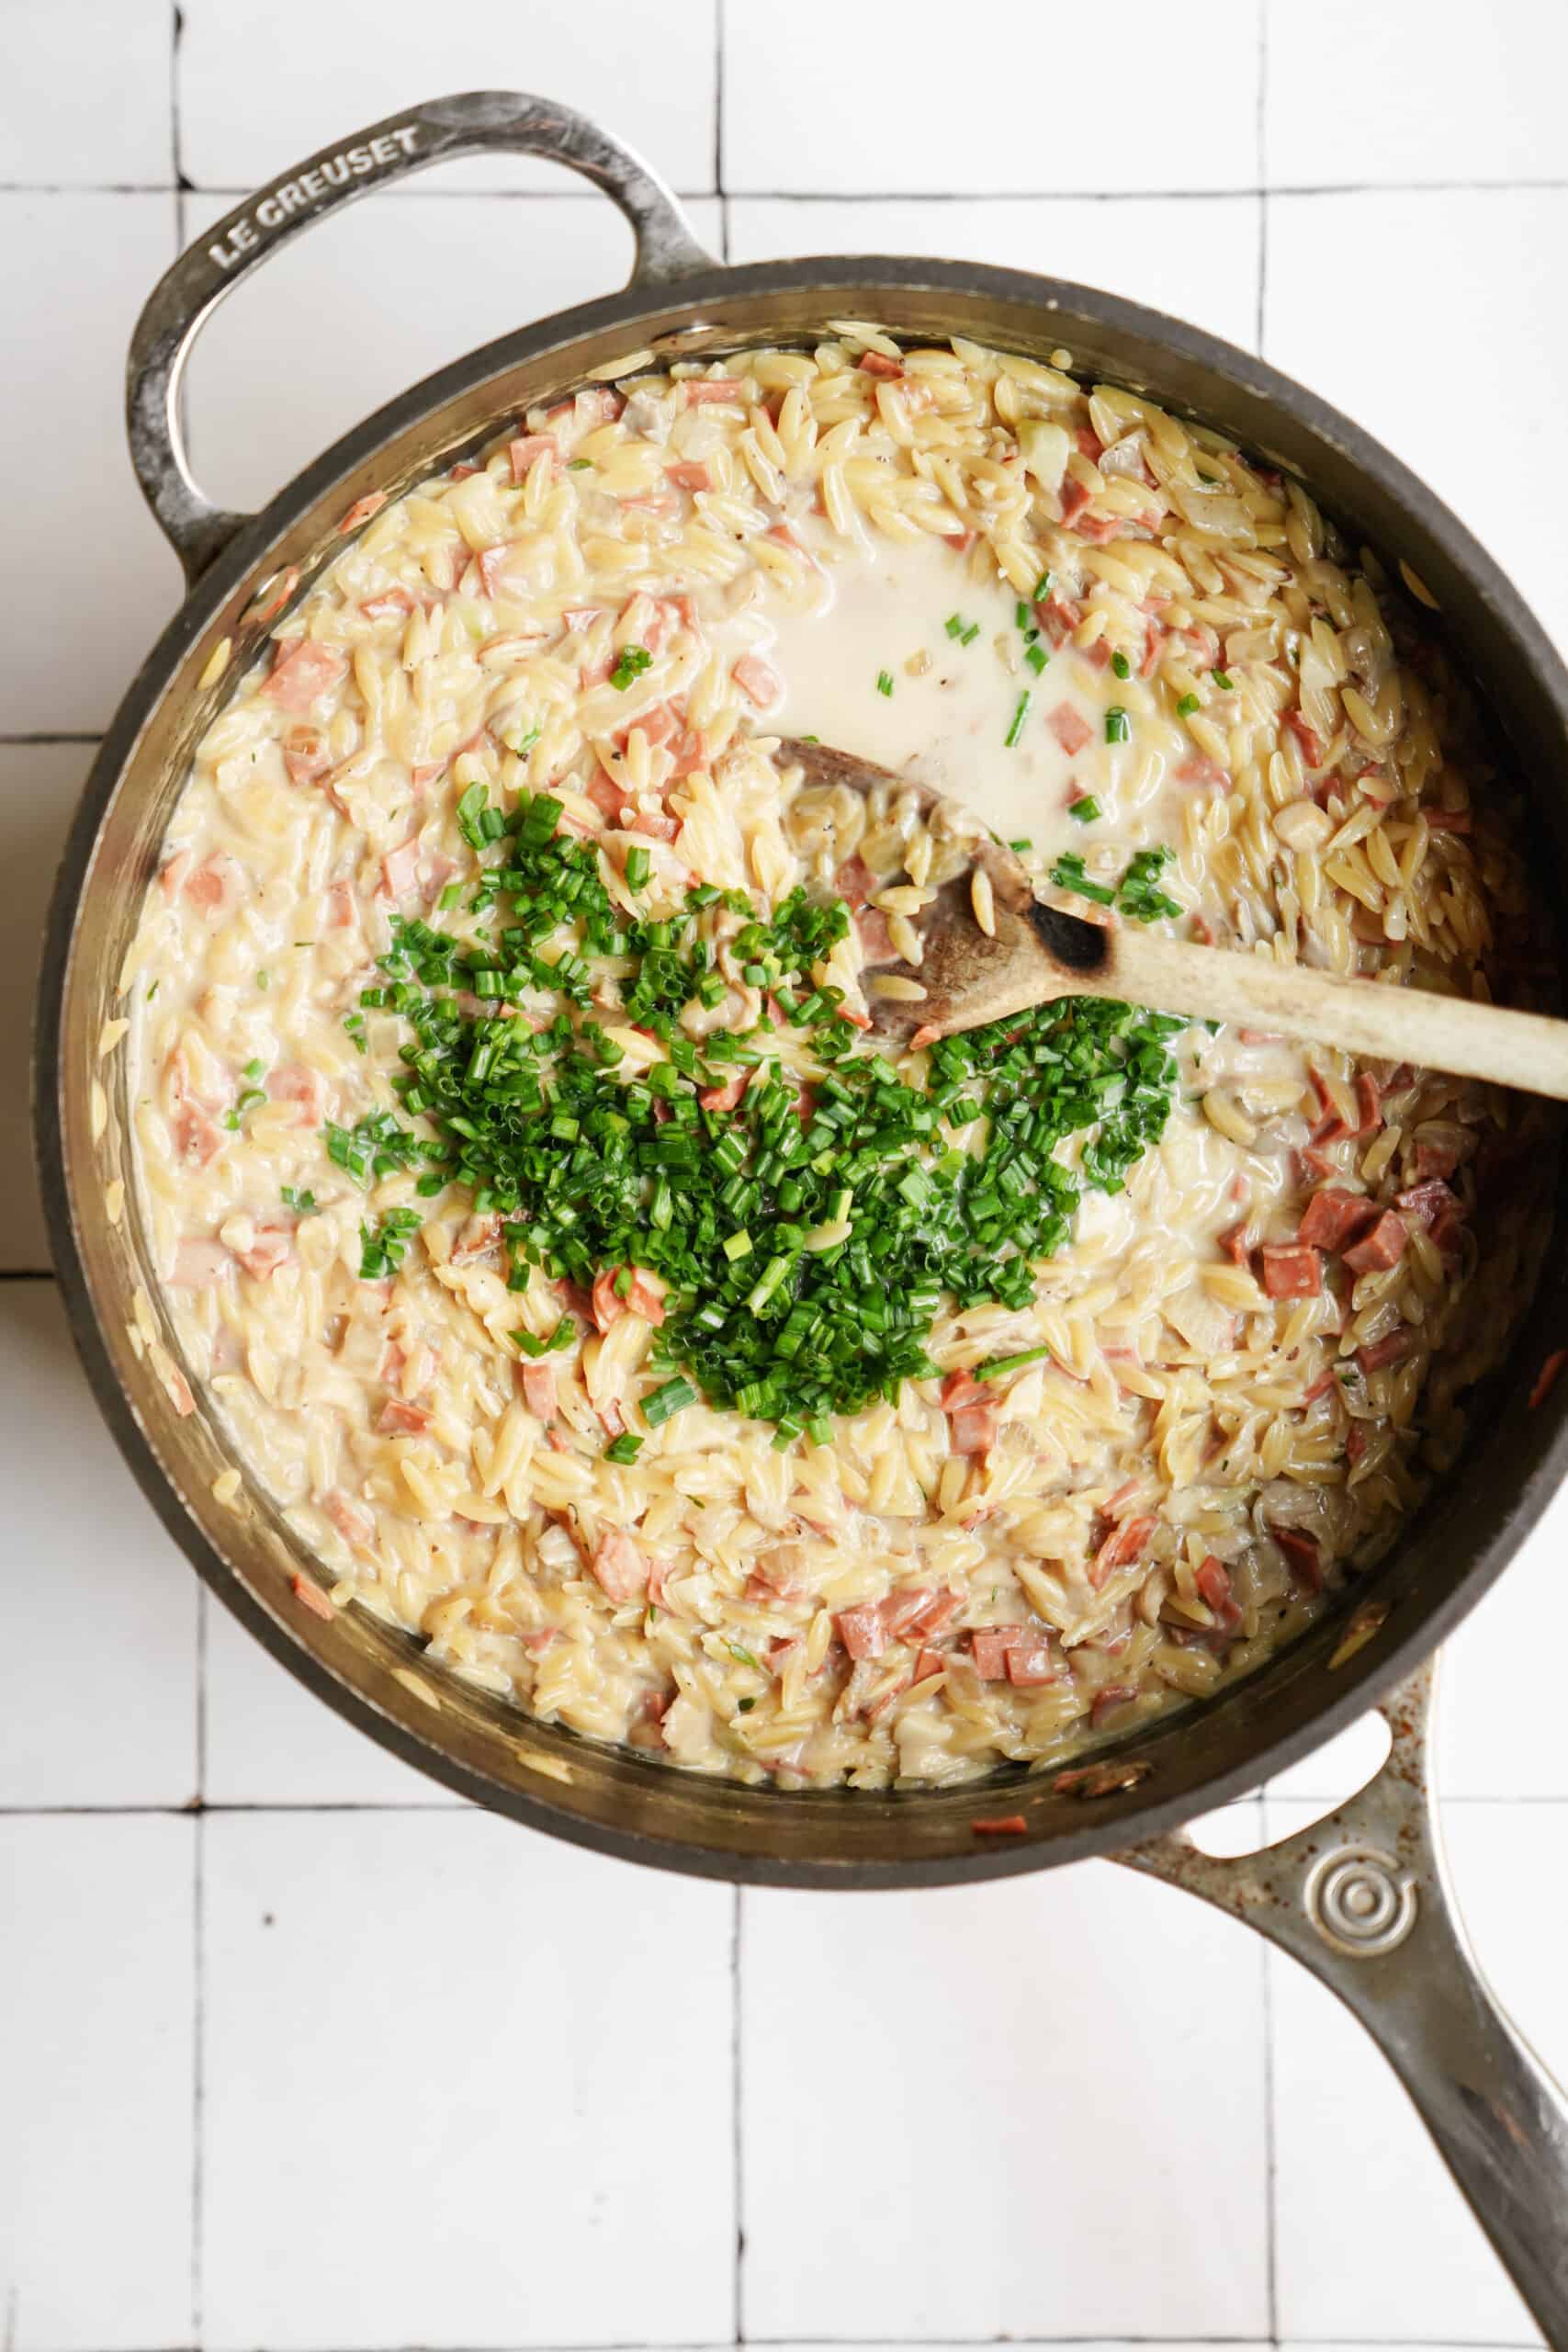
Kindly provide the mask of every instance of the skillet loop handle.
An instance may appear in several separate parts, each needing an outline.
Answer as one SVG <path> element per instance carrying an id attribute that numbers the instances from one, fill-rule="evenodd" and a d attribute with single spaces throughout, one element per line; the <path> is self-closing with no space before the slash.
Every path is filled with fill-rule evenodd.
<path id="1" fill-rule="evenodd" d="M 638 288 L 669 285 L 718 266 L 695 240 L 671 191 L 633 151 L 570 107 L 524 93 L 473 92 L 435 99 L 383 119 L 291 169 L 240 205 L 182 254 L 156 287 L 137 322 L 127 358 L 127 418 L 132 464 L 152 511 L 193 582 L 250 518 L 218 507 L 204 496 L 192 476 L 180 413 L 181 379 L 190 346 L 214 308 L 248 273 L 319 220 L 366 194 L 437 163 L 491 151 L 531 154 L 566 165 L 602 187 L 628 220 L 637 242 L 629 286 Z"/>
<path id="2" fill-rule="evenodd" d="M 1405 2086 L 1438 2147 L 1551 2346 L 1568 2352 L 1568 2099 L 1496 2003 L 1473 1958 L 1448 1876 L 1432 1785 L 1431 1718 L 1436 1667 L 1429 1661 L 1382 1702 L 1392 1734 L 1392 1751 L 1378 1776 L 1334 1814 L 1263 1852 L 1234 1860 L 1203 1856 L 1184 1834 L 1156 1838 L 1115 1858 L 1199 1894 L 1264 1934 L 1307 1967 L 1359 2018 Z"/>

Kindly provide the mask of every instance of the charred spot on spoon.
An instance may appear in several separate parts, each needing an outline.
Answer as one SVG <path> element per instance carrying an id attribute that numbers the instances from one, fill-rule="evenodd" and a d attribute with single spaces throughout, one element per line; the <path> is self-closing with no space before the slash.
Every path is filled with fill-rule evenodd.
<path id="1" fill-rule="evenodd" d="M 1111 942 L 1109 930 L 1036 899 L 1030 908 L 1029 918 L 1043 948 L 1055 963 L 1076 973 L 1090 973 L 1103 969 L 1109 958 Z"/>

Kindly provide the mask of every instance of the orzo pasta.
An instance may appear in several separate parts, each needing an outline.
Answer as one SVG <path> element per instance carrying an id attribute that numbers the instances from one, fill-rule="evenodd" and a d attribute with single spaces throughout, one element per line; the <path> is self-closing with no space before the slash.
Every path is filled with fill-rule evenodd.
<path id="1" fill-rule="evenodd" d="M 941 1782 L 1065 1756 L 1242 1672 L 1384 1549 L 1459 1437 L 1458 1396 L 1500 1343 L 1520 1228 L 1487 1239 L 1490 1314 L 1475 1315 L 1478 1183 L 1518 1149 L 1513 1102 L 1486 1088 L 1117 1009 L 1033 1015 L 976 1043 L 917 1035 L 895 1068 L 863 1033 L 876 997 L 919 1001 L 920 914 L 963 846 L 884 807 L 867 823 L 806 804 L 778 739 L 811 732 L 966 799 L 1057 887 L 1194 936 L 1335 970 L 1472 993 L 1525 934 L 1525 900 L 1481 726 L 1370 562 L 1358 567 L 1300 488 L 1133 394 L 970 345 L 911 350 L 847 323 L 814 351 L 760 350 L 682 379 L 649 374 L 528 413 L 490 453 L 371 513 L 200 743 L 128 972 L 138 1173 L 169 1325 L 205 1400 L 323 1564 L 322 1608 L 357 1604 L 420 1635 L 450 1671 L 576 1730 L 706 1771 L 792 1784 Z"/>

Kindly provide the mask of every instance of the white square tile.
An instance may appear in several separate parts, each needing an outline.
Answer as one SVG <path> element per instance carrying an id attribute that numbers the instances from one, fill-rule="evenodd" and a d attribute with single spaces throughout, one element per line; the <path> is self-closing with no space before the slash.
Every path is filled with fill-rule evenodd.
<path id="1" fill-rule="evenodd" d="M 708 2343 L 730 2337 L 732 2317 L 730 1893 L 603 1860 L 476 1812 L 212 1815 L 207 1822 L 205 2320 L 208 2352 L 386 2346 Z"/>
<path id="2" fill-rule="evenodd" d="M 7 1924 L 0 1941 L 0 2325 L 8 2352 L 117 2352 L 192 2339 L 194 1820 L 162 1817 L 0 1819 L 0 1880 Z"/>
<path id="3" fill-rule="evenodd" d="M 1094 11 L 1060 9 L 966 38 L 946 0 L 902 0 L 896 22 L 879 8 L 803 0 L 781 10 L 746 0 L 725 0 L 724 185 L 732 193 L 896 194 L 912 192 L 996 194 L 1254 187 L 1258 183 L 1258 39 L 1251 8 L 1194 42 L 1191 20 L 1157 0 L 1121 0 L 1112 33 Z"/>
<path id="4" fill-rule="evenodd" d="M 714 189 L 716 53 L 714 0 L 677 0 L 654 20 L 637 12 L 516 5 L 518 0 L 469 0 L 459 9 L 415 6 L 415 0 L 330 0 L 310 9 L 309 39 L 281 39 L 274 0 L 183 0 L 185 25 L 178 75 L 183 165 L 197 187 L 248 188 L 402 107 L 446 94 L 479 89 L 523 90 L 573 107 L 638 151 L 671 187 L 698 194 Z M 487 157 L 452 167 L 468 187 L 558 187 L 566 182 L 558 167 Z"/>
<path id="5" fill-rule="evenodd" d="M 741 1936 L 746 2332 L 748 2335 L 908 2342 L 956 2337 L 1258 2336 L 1268 2333 L 1263 1973 L 1260 1950 L 1210 1907 L 1122 1870 L 1088 1864 L 998 1884 L 919 1895 L 827 1896 L 746 1891 Z M 835 2188 L 829 2153 L 836 2138 L 852 2169 Z"/>
<path id="6" fill-rule="evenodd" d="M 1256 344 L 1260 208 L 1256 197 L 1159 200 L 1134 198 L 919 201 L 916 199 L 844 202 L 780 198 L 740 198 L 731 203 L 731 255 L 738 262 L 805 254 L 885 252 L 966 260 L 1027 269 L 1108 289 L 1200 324 L 1249 349 Z"/>
<path id="7" fill-rule="evenodd" d="M 1440 1782 L 1446 1795 L 1457 1797 L 1568 1797 L 1568 1743 L 1563 1740 L 1562 1720 L 1552 1704 L 1521 1704 L 1520 1663 L 1540 1637 L 1540 1628 L 1557 1615 L 1568 1566 L 1568 1493 L 1558 1497 L 1513 1563 L 1449 1643 L 1445 1650 L 1438 1704 Z"/>
<path id="8" fill-rule="evenodd" d="M 1562 647 L 1568 647 L 1568 492 L 1559 456 L 1562 381 L 1568 376 L 1568 317 L 1561 300 L 1561 257 L 1568 243 L 1568 190 L 1478 190 L 1270 198 L 1264 355 L 1366 424 L 1455 508 L 1512 577 Z M 1462 384 L 1506 386 L 1503 437 L 1461 428 Z"/>
<path id="9" fill-rule="evenodd" d="M 46 5 L 6 11 L 5 73 L 0 81 L 0 149 L 5 180 L 16 185 L 173 185 L 171 83 L 173 18 L 169 0 L 50 0 Z"/>
<path id="10" fill-rule="evenodd" d="M 7 495 L 6 561 L 10 580 L 5 658 L 0 663 L 0 734 L 96 730 L 104 725 L 179 598 L 178 568 L 141 501 L 127 455 L 122 409 L 126 346 L 140 307 L 175 253 L 173 195 L 67 192 L 51 194 L 0 193 L 0 315 L 32 322 L 24 353 L 0 374 L 0 436 L 13 456 Z"/>
<path id="11" fill-rule="evenodd" d="M 185 1804 L 196 1792 L 196 1578 L 142 1500 L 100 1419 L 71 1344 L 52 1282 L 0 1282 L 0 1496 L 4 1497 L 0 1557 L 6 1600 L 6 1636 L 0 1646 L 0 1804 L 20 1806 Z"/>
<path id="12" fill-rule="evenodd" d="M 206 1722 L 204 1795 L 212 1805 L 457 1805 L 462 1803 L 439 1783 L 402 1763 L 343 1719 L 301 1684 L 215 1600 L 204 1596 Z"/>
<path id="13" fill-rule="evenodd" d="M 8 918 L 0 931 L 0 1002 L 10 1010 L 0 1028 L 0 1271 L 42 1271 L 50 1265 L 50 1250 L 34 1174 L 29 1096 L 30 1028 L 43 924 L 64 839 L 94 750 L 88 744 L 0 744 L 0 871 L 5 876 Z"/>
<path id="14" fill-rule="evenodd" d="M 633 258 L 630 231 L 612 206 L 598 198 L 452 196 L 374 198 L 324 222 L 235 291 L 207 326 L 191 359 L 187 381 L 195 470 L 209 496 L 248 510 L 260 506 L 344 430 L 431 370 L 531 320 L 609 292 L 623 283 Z M 224 213 L 228 199 L 197 196 L 186 202 L 192 239 Z M 694 229 L 717 250 L 720 232 L 716 199 L 691 206 Z M 300 354 L 331 352 L 331 366 L 300 366 Z M 419 286 L 418 300 L 403 299 L 412 277 Z M 498 267 L 498 259 L 515 254 L 521 266 Z"/>
<path id="15" fill-rule="evenodd" d="M 1539 0 L 1497 0 L 1483 12 L 1449 11 L 1421 0 L 1318 0 L 1311 9 L 1270 0 L 1268 36 L 1265 153 L 1269 186 L 1392 185 L 1562 178 L 1563 164 L 1560 90 L 1568 69 L 1568 16 Z"/>
<path id="16" fill-rule="evenodd" d="M 1538 2335 L 1394 2076 L 1349 2012 L 1292 1962 L 1273 1956 L 1279 2295 L 1280 2335 L 1306 2338 L 1428 2339 L 1442 2344 L 1535 2344 Z M 1561 1951 L 1568 1928 L 1568 1805 L 1465 1804 L 1448 1806 L 1445 1825 L 1455 1881 L 1481 1962 L 1521 2028 L 1561 2077 L 1568 2069 L 1568 2026 L 1561 1998 Z M 1280 1838 L 1310 1819 L 1313 1807 L 1269 1804 L 1270 1836 Z M 1346 2227 L 1347 2158 L 1353 2153 L 1356 2227 Z"/>

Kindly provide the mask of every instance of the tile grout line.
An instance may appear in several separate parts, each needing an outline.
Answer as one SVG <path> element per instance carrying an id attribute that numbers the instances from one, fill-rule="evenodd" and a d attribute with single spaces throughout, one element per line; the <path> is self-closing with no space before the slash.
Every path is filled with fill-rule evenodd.
<path id="1" fill-rule="evenodd" d="M 195 1822 L 194 1861 L 191 2199 L 190 2290 L 193 2343 L 199 2346 L 204 2335 L 205 2129 L 205 2047 L 206 1946 L 205 1921 L 206 1838 L 205 1814 L 198 1810 Z"/>
<path id="2" fill-rule="evenodd" d="M 179 55 L 184 31 L 184 17 L 180 0 L 171 0 L 169 79 L 171 165 L 175 189 L 183 191 L 187 184 L 183 169 L 180 100 Z"/>
<path id="3" fill-rule="evenodd" d="M 718 191 L 739 201 L 852 205 L 900 204 L 943 206 L 1066 203 L 1159 203 L 1286 197 L 1293 198 L 1466 193 L 1499 195 L 1568 191 L 1568 176 L 1509 180 L 1461 179 L 1431 181 L 1294 183 L 1267 188 L 1256 183 L 1180 188 L 1056 188 L 954 190 L 889 189 L 852 191 L 771 188 Z M 382 200 L 394 204 L 476 199 L 587 205 L 595 199 L 573 190 L 545 188 L 448 188 L 423 187 L 384 189 Z M 152 194 L 168 192 L 172 184 L 164 181 L 115 183 L 0 181 L 0 195 Z M 178 192 L 240 198 L 254 193 L 251 184 L 197 184 L 182 178 Z M 673 191 L 684 203 L 713 199 L 716 190 L 708 187 Z"/>
<path id="4" fill-rule="evenodd" d="M 733 1892 L 730 1962 L 731 1982 L 732 2165 L 735 2243 L 733 2289 L 733 2341 L 738 2347 L 746 2342 L 744 2298 L 745 2238 L 742 2041 L 743 2022 L 742 1968 L 744 1886 L 737 1885 Z"/>
<path id="5" fill-rule="evenodd" d="M 1279 2222 L 1275 2036 L 1271 1949 L 1261 1939 L 1258 1958 L 1262 1973 L 1266 2222 L 1265 2240 L 1267 2303 L 1269 2341 L 1277 2348 L 1280 2343 L 1279 2281 Z M 1269 1827 L 1267 1803 L 1259 1806 L 1265 1836 Z"/>
<path id="6" fill-rule="evenodd" d="M 725 85 L 725 0 L 713 0 L 715 49 L 714 163 L 713 168 L 715 191 L 722 202 L 727 194 L 724 175 Z M 724 259 L 728 260 L 728 204 L 724 204 L 725 249 Z"/>
<path id="7" fill-rule="evenodd" d="M 406 1800 L 273 1800 L 113 1804 L 0 1804 L 0 1819 L 189 1817 L 269 1815 L 425 1815 L 483 1812 L 486 1808 L 457 1797 L 434 1797 L 420 1802 Z M 1558 1793 L 1444 1793 L 1442 1806 L 1551 1807 L 1568 1813 L 1568 1792 Z M 1321 1820 L 1345 1802 L 1344 1794 L 1296 1794 L 1271 1802 L 1292 1804 L 1320 1804 L 1325 1809 Z M 18 1278 L 0 1273 L 0 1282 Z M 1256 1802 L 1249 1798 L 1234 1801 L 1239 1804 Z M 53 1280 L 51 1275 L 20 1279 Z"/>

